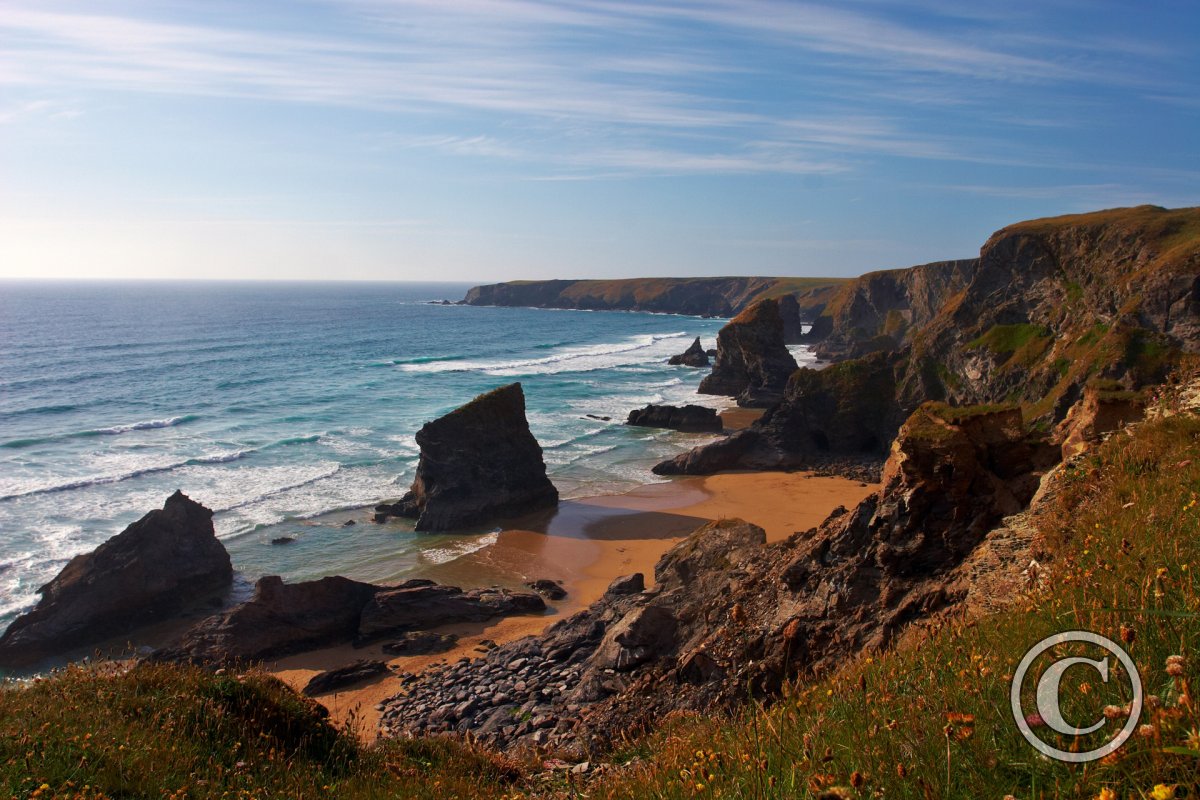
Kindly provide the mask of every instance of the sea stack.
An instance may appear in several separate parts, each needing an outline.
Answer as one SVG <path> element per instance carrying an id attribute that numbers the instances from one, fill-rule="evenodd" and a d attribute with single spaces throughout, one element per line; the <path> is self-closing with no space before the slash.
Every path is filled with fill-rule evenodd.
<path id="1" fill-rule="evenodd" d="M 669 358 L 668 365 L 679 365 L 695 367 L 705 367 L 709 366 L 709 358 L 707 353 L 701 344 L 700 338 L 698 336 L 689 348 L 682 353 Z"/>
<path id="2" fill-rule="evenodd" d="M 528 427 L 522 385 L 518 382 L 488 392 L 450 413 L 423 426 L 416 435 L 420 458 L 412 487 L 399 503 L 377 506 L 377 519 L 394 516 L 415 518 L 417 531 L 447 531 L 556 505 L 559 492 L 548 479 L 541 449 Z"/>
<path id="3" fill-rule="evenodd" d="M 782 399 L 788 378 L 799 367 L 785 345 L 784 327 L 777 300 L 767 299 L 752 305 L 733 319 L 720 330 L 717 337 L 718 352 L 712 373 L 703 379 L 698 390 L 702 394 L 723 395 L 737 397 L 739 405 L 749 407 L 767 407 Z"/>
<path id="4" fill-rule="evenodd" d="M 69 650 L 93 644 L 165 618 L 224 592 L 232 581 L 233 572 L 229 555 L 214 534 L 211 511 L 178 491 L 168 499 L 161 510 L 152 511 L 91 552 L 74 557 L 54 579 L 40 589 L 41 599 L 33 610 L 17 618 L 0 639 L 0 666 L 28 666 Z"/>

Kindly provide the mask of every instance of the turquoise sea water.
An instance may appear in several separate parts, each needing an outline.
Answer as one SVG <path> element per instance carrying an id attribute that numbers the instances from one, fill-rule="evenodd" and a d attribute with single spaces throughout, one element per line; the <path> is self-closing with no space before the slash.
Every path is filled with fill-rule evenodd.
<path id="1" fill-rule="evenodd" d="M 271 572 L 296 580 L 337 573 L 368 580 L 396 579 L 485 544 L 489 532 L 449 536 L 417 535 L 405 523 L 365 524 L 364 506 L 399 497 L 410 484 L 418 453 L 413 434 L 423 423 L 498 385 L 519 380 L 524 384 L 531 429 L 543 446 L 551 478 L 567 498 L 617 491 L 656 479 L 649 466 L 698 442 L 703 437 L 622 426 L 627 411 L 650 402 L 728 404 L 693 392 L 703 372 L 664 363 L 697 336 L 710 348 L 723 321 L 663 315 L 430 305 L 429 299 L 460 299 L 468 286 L 438 284 L 36 283 L 0 283 L 0 629 L 36 600 L 35 591 L 77 553 L 90 550 L 180 489 L 216 511 L 215 526 L 238 567 L 251 578 Z M 298 541 L 285 547 L 270 546 L 270 539 L 287 535 Z"/>

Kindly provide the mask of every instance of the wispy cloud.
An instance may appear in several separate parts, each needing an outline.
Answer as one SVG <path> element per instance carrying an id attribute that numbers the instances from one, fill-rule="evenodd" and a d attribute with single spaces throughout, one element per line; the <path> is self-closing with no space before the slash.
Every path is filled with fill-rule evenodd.
<path id="1" fill-rule="evenodd" d="M 416 115 L 430 129 L 446 118 L 445 132 L 414 138 L 409 145 L 464 156 L 523 161 L 535 158 L 568 179 L 580 174 L 838 172 L 878 157 L 1012 163 L 1002 138 L 966 133 L 974 117 L 989 113 L 998 124 L 1030 128 L 1054 123 L 1051 108 L 1030 108 L 1027 87 L 1109 83 L 1137 76 L 1103 68 L 1111 39 L 1030 34 L 1006 19 L 994 3 L 970 11 L 935 0 L 923 0 L 920 11 L 949 21 L 937 29 L 898 16 L 893 6 L 868 0 L 848 3 L 759 0 L 564 0 L 330 0 L 314 5 L 329 23 L 317 32 L 258 24 L 252 13 L 215 23 L 202 14 L 166 19 L 154 4 L 125 4 L 107 13 L 104 4 L 12 3 L 0 18 L 0 82 L 30 91 L 98 88 L 142 93 L 254 99 Z M 934 106 L 951 119 L 935 125 L 912 109 Z M 1144 57 L 1151 45 L 1121 39 L 1123 52 Z M 996 102 L 1023 107 L 1023 113 L 996 114 Z M 462 135 L 464 114 L 479 135 Z"/>

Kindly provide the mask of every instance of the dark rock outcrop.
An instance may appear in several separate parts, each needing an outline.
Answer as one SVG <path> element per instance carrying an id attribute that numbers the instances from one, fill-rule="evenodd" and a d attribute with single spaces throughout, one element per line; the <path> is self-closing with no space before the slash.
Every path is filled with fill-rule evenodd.
<path id="1" fill-rule="evenodd" d="M 483 394 L 456 410 L 423 426 L 415 436 L 421 452 L 415 478 L 410 491 L 397 503 L 377 506 L 376 514 L 415 518 L 417 531 L 441 531 L 452 530 L 555 505 L 559 493 L 547 477 L 541 448 L 529 429 L 525 413 L 525 401 L 521 383 L 514 383 Z"/>
<path id="2" fill-rule="evenodd" d="M 186 632 L 178 644 L 158 652 L 155 657 L 159 660 L 215 664 L 266 659 L 351 640 L 357 635 L 362 610 L 381 588 L 338 576 L 286 585 L 279 576 L 265 576 L 257 581 L 252 599 L 230 610 L 205 619 Z"/>
<path id="3" fill-rule="evenodd" d="M 39 590 L 42 598 L 33 610 L 17 618 L 0 639 L 0 664 L 11 666 L 28 665 L 73 649 L 129 632 L 141 626 L 164 619 L 224 592 L 231 584 L 233 573 L 229 556 L 214 534 L 211 511 L 177 491 L 168 499 L 161 510 L 152 511 L 91 552 L 73 558 L 55 578 Z"/>
<path id="4" fill-rule="evenodd" d="M 358 660 L 346 666 L 321 672 L 311 678 L 303 689 L 304 695 L 315 696 L 335 691 L 388 673 L 388 667 L 386 662 L 375 660 Z"/>
<path id="5" fill-rule="evenodd" d="M 635 426 L 672 429 L 684 432 L 721 432 L 723 424 L 715 409 L 690 404 L 682 407 L 651 404 L 642 409 L 631 411 L 625 424 Z"/>
<path id="6" fill-rule="evenodd" d="M 446 624 L 483 621 L 498 616 L 544 612 L 546 603 L 537 594 L 492 588 L 465 591 L 424 579 L 413 579 L 393 587 L 377 586 L 334 576 L 314 581 L 286 584 L 277 576 L 266 576 L 257 582 L 253 598 L 237 607 L 203 620 L 185 633 L 178 643 L 155 653 L 155 660 L 213 664 L 259 661 L 344 642 L 365 643 L 387 635 L 424 630 Z"/>
<path id="7" fill-rule="evenodd" d="M 996 527 L 1005 515 L 1021 510 L 1034 494 L 1041 474 L 1058 458 L 1055 448 L 1024 435 L 1020 413 L 1012 409 L 957 409 L 932 404 L 917 411 L 902 429 L 886 466 L 884 487 L 854 510 L 837 509 L 820 527 L 768 546 L 763 530 L 735 519 L 708 524 L 671 549 L 656 565 L 654 592 L 608 593 L 591 607 L 553 626 L 545 634 L 501 646 L 479 660 L 447 666 L 420 676 L 403 695 L 389 700 L 382 720 L 385 734 L 458 731 L 505 747 L 520 741 L 543 745 L 581 757 L 655 725 L 677 711 L 707 712 L 744 703 L 746 696 L 770 697 L 797 673 L 820 673 L 860 651 L 887 646 L 911 624 L 963 603 Z M 1000 568 L 1020 569 L 1010 557 Z M 464 706 L 457 696 L 481 698 Z"/>
<path id="8" fill-rule="evenodd" d="M 445 634 L 423 631 L 403 633 L 393 641 L 382 645 L 383 652 L 392 655 L 410 656 L 440 653 L 451 649 L 458 643 L 458 636 L 453 634 Z"/>
<path id="9" fill-rule="evenodd" d="M 718 353 L 712 372 L 702 380 L 698 391 L 703 394 L 725 395 L 738 398 L 738 405 L 750 407 L 767 407 L 781 399 L 789 377 L 798 366 L 785 344 L 778 300 L 769 299 L 758 302 L 737 316 L 720 330 L 717 337 Z"/>
<path id="10" fill-rule="evenodd" d="M 895 353 L 879 353 L 857 360 L 836 364 L 822 370 L 802 368 L 792 374 L 782 401 L 745 429 L 717 441 L 686 452 L 653 467 L 656 474 L 704 474 L 733 469 L 831 468 L 848 459 L 853 462 L 881 462 L 908 409 L 896 402 L 895 374 L 902 359 Z"/>
<path id="11" fill-rule="evenodd" d="M 451 623 L 483 621 L 498 616 L 540 613 L 546 609 L 543 597 L 531 592 L 516 592 L 499 588 L 477 589 L 465 592 L 457 587 L 439 585 L 426 580 L 414 580 L 394 589 L 379 589 L 362 609 L 357 632 L 357 641 L 363 642 L 410 630 L 424 630 Z"/>
<path id="12" fill-rule="evenodd" d="M 553 601 L 561 600 L 567 597 L 567 591 L 559 581 L 548 579 L 538 579 L 528 582 L 526 585 L 542 596 Z"/>
<path id="13" fill-rule="evenodd" d="M 606 594 L 619 595 L 636 594 L 645 590 L 644 576 L 641 572 L 619 577 L 612 581 L 606 590 Z"/>
<path id="14" fill-rule="evenodd" d="M 699 337 L 697 337 L 689 348 L 682 353 L 671 357 L 667 360 L 669 365 L 679 365 L 695 367 L 705 367 L 709 366 L 709 358 L 707 353 L 701 344 Z"/>
<path id="15" fill-rule="evenodd" d="M 783 326 L 783 336 L 785 344 L 797 344 L 804 342 L 803 327 L 805 314 L 795 296 L 790 294 L 786 294 L 777 298 L 778 310 Z"/>

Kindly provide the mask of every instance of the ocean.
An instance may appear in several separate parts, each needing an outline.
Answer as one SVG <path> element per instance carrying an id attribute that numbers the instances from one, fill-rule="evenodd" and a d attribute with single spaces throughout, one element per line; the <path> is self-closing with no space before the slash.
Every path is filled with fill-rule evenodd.
<path id="1" fill-rule="evenodd" d="M 370 524 L 369 506 L 401 496 L 411 482 L 419 453 L 413 436 L 422 424 L 501 384 L 522 381 L 531 429 L 543 447 L 550 476 L 565 499 L 613 493 L 658 480 L 649 467 L 706 437 L 622 425 L 628 411 L 652 402 L 730 405 L 730 400 L 694 394 L 703 371 L 665 364 L 697 335 L 710 348 L 724 320 L 650 314 L 432 305 L 429 300 L 461 299 L 469 285 L 388 283 L 6 282 L 0 284 L 0 629 L 37 601 L 36 591 L 78 553 L 89 551 L 180 489 L 215 511 L 215 527 L 239 570 L 251 580 L 268 573 L 299 581 L 334 574 L 375 581 L 399 580 L 493 542 L 490 530 L 451 535 L 415 534 L 406 521 Z M 288 546 L 271 546 L 272 538 L 294 537 Z"/>

